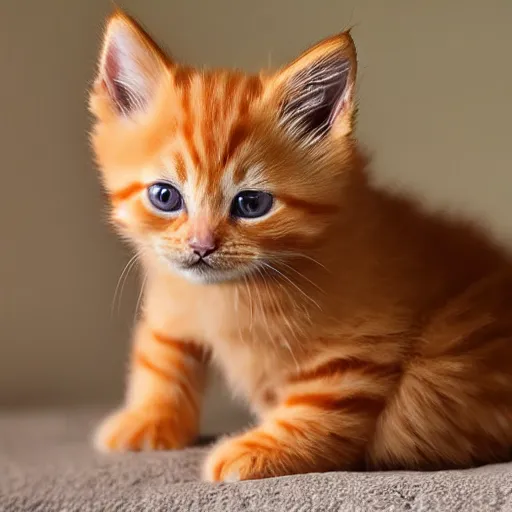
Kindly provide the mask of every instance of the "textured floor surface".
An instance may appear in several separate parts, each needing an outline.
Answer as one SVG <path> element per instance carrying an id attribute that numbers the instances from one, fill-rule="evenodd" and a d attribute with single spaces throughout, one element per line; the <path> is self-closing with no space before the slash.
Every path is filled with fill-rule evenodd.
<path id="1" fill-rule="evenodd" d="M 496 465 L 472 470 L 429 473 L 338 473 L 314 474 L 229 484 L 209 484 L 198 481 L 199 466 L 206 452 L 206 448 L 194 448 L 178 452 L 113 455 L 101 455 L 93 452 L 88 443 L 88 433 L 98 417 L 97 413 L 89 411 L 31 412 L 0 412 L 0 511 L 83 512 L 114 511 L 118 512 L 209 511 L 219 512 L 244 511 L 326 512 L 335 511 L 365 512 L 378 511 L 462 511 L 467 512 L 512 511 L 512 464 Z"/>

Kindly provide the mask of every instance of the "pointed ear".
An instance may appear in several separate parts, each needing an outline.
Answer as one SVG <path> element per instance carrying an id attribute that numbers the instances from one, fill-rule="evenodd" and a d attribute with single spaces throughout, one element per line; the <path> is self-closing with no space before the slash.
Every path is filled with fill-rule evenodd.
<path id="1" fill-rule="evenodd" d="M 156 94 L 159 85 L 166 74 L 169 62 L 162 51 L 138 23 L 124 13 L 117 11 L 109 19 L 104 37 L 103 45 L 99 61 L 99 69 L 92 94 L 91 103 L 93 105 L 94 95 L 101 96 L 108 101 L 110 107 L 117 113 L 128 117 L 134 114 L 147 109 Z"/>
<path id="2" fill-rule="evenodd" d="M 280 72 L 277 77 L 277 86 L 280 94 L 279 113 L 279 123 L 289 136 L 302 145 L 311 145 L 321 140 L 331 133 L 335 136 L 344 136 L 351 132 L 354 109 L 353 93 L 355 81 L 357 63 L 355 46 L 349 33 L 345 32 L 321 42 L 307 51 Z"/>

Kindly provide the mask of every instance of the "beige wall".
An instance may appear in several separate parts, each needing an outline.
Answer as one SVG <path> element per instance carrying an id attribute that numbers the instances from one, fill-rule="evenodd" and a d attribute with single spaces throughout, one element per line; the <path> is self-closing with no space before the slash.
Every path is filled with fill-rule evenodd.
<path id="1" fill-rule="evenodd" d="M 0 405 L 111 402 L 121 395 L 123 367 L 136 296 L 135 280 L 129 280 L 119 310 L 111 314 L 111 303 L 118 278 L 128 256 L 103 223 L 102 201 L 86 140 L 88 120 L 85 108 L 86 89 L 92 73 L 102 19 L 111 3 L 107 0 L 29 2 L 2 0 L 0 10 L 0 147 L 2 164 L 0 194 Z M 359 96 L 361 100 L 359 134 L 375 155 L 374 166 L 382 180 L 418 191 L 434 204 L 465 209 L 487 222 L 503 237 L 512 233 L 512 160 L 511 156 L 512 82 L 512 1 L 508 0 L 322 0 L 180 0 L 127 0 L 119 2 L 137 16 L 177 56 L 196 64 L 237 66 L 249 69 L 280 64 L 316 40 L 352 24 L 360 55 Z M 228 415 L 216 388 L 206 416 L 210 426 L 223 424 Z"/>

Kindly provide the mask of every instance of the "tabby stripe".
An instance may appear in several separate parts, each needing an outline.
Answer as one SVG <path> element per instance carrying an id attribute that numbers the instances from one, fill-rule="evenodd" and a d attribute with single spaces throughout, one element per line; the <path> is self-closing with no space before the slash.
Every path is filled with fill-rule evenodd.
<path id="1" fill-rule="evenodd" d="M 312 202 L 308 201 L 288 195 L 284 194 L 280 194 L 276 197 L 288 206 L 292 208 L 304 211 L 309 214 L 314 215 L 328 215 L 337 213 L 339 210 L 339 206 L 334 204 L 329 204 Z"/>
<path id="2" fill-rule="evenodd" d="M 257 98 L 261 95 L 262 87 L 261 78 L 257 75 L 252 75 L 247 79 L 239 107 L 239 116 L 242 118 L 246 116 L 249 110 L 249 106 L 253 100 Z"/>
<path id="3" fill-rule="evenodd" d="M 163 370 L 152 363 L 145 355 L 141 353 L 137 353 L 135 356 L 135 360 L 137 364 L 157 375 L 164 380 L 169 381 L 174 381 L 174 376 L 169 374 Z"/>
<path id="4" fill-rule="evenodd" d="M 275 422 L 277 426 L 284 430 L 289 434 L 293 436 L 304 436 L 304 431 L 299 427 L 287 421 L 279 419 L 276 419 Z"/>
<path id="5" fill-rule="evenodd" d="M 185 182 L 187 178 L 185 161 L 183 156 L 181 153 L 177 153 L 175 157 L 175 169 L 179 179 L 181 182 Z"/>
<path id="6" fill-rule="evenodd" d="M 277 442 L 275 437 L 270 434 L 261 431 L 258 432 L 253 434 L 251 434 L 251 441 L 258 442 L 262 445 L 266 445 L 266 447 L 271 448 L 275 447 L 276 443 Z M 245 441 L 243 442 L 245 443 L 249 440 Z"/>
<path id="7" fill-rule="evenodd" d="M 139 222 L 149 229 L 156 230 L 166 230 L 170 227 L 177 222 L 178 217 L 171 218 L 158 215 L 147 208 L 142 201 L 135 202 L 134 209 L 135 213 Z"/>
<path id="8" fill-rule="evenodd" d="M 261 94 L 262 86 L 259 76 L 253 76 L 248 79 L 246 83 L 243 84 L 244 88 L 241 93 L 242 96 L 239 103 L 239 111 L 238 120 L 231 128 L 225 151 L 221 160 L 223 166 L 226 166 L 236 153 L 242 144 L 247 139 L 250 132 L 247 120 L 242 119 L 247 115 L 250 103 Z M 240 182 L 243 177 L 243 170 L 239 170 L 234 177 L 235 184 Z M 233 82 L 226 85 L 227 89 L 231 87 L 235 88 L 239 83 L 241 79 L 236 82 L 233 76 Z M 227 101 L 232 99 L 227 91 L 226 96 Z"/>
<path id="9" fill-rule="evenodd" d="M 332 376 L 336 374 L 342 374 L 351 371 L 360 371 L 366 374 L 379 375 L 384 375 L 393 374 L 400 370 L 397 364 L 376 364 L 356 358 L 337 358 L 328 361 L 316 367 L 302 371 L 291 376 L 287 379 L 291 383 L 309 381 Z"/>
<path id="10" fill-rule="evenodd" d="M 179 380 L 179 376 L 183 376 L 185 379 L 190 371 L 190 368 L 188 368 L 183 360 L 183 358 L 178 358 L 176 357 L 165 361 L 166 366 L 172 366 L 172 367 L 176 374 L 176 376 Z"/>
<path id="11" fill-rule="evenodd" d="M 229 74 L 227 80 L 225 91 L 225 110 L 224 115 L 225 119 L 234 107 L 234 99 L 235 101 L 237 87 L 240 85 L 242 79 L 242 75 L 233 74 Z"/>
<path id="12" fill-rule="evenodd" d="M 177 231 L 188 219 L 187 213 L 183 213 L 173 219 L 173 220 L 169 225 L 169 227 L 172 227 L 173 231 Z"/>
<path id="13" fill-rule="evenodd" d="M 202 137 L 204 148 L 205 158 L 208 159 L 208 157 L 214 154 L 215 145 L 214 132 L 214 123 L 218 122 L 217 117 L 218 103 L 214 99 L 217 82 L 215 73 L 212 72 L 207 74 L 203 78 L 203 130 Z"/>
<path id="14" fill-rule="evenodd" d="M 237 122 L 230 130 L 229 138 L 226 147 L 225 152 L 222 158 L 222 163 L 225 167 L 234 156 L 242 144 L 247 138 L 249 134 L 249 128 L 247 124 L 243 122 Z M 240 174 L 235 174 L 234 179 L 235 183 L 238 183 L 243 177 L 243 173 L 240 177 Z"/>
<path id="15" fill-rule="evenodd" d="M 267 450 L 271 450 L 276 448 L 276 442 L 277 441 L 273 440 L 273 443 L 270 447 L 268 444 L 260 442 L 260 440 L 255 440 L 250 439 L 246 440 L 240 441 L 240 445 L 248 449 L 253 451 L 257 451 L 262 449 Z"/>
<path id="16" fill-rule="evenodd" d="M 194 74 L 194 70 L 190 67 L 184 66 L 179 66 L 176 70 L 174 74 L 174 83 L 177 88 L 183 91 L 188 91 Z"/>
<path id="17" fill-rule="evenodd" d="M 142 183 L 133 183 L 128 186 L 122 189 L 115 191 L 110 194 L 110 198 L 112 202 L 117 203 L 125 200 L 144 189 L 145 185 Z"/>
<path id="18" fill-rule="evenodd" d="M 308 406 L 333 411 L 342 411 L 351 414 L 358 414 L 372 412 L 379 412 L 384 406 L 384 400 L 382 397 L 358 395 L 341 398 L 325 393 L 313 393 L 309 394 L 303 394 L 293 395 L 287 398 L 284 405 L 289 407 L 298 406 Z"/>
<path id="19" fill-rule="evenodd" d="M 226 463 L 226 461 L 224 460 L 220 460 L 214 468 L 213 471 L 213 476 L 215 481 L 219 481 L 221 478 L 222 472 Z"/>
<path id="20" fill-rule="evenodd" d="M 179 390 L 183 395 L 187 404 L 192 408 L 194 415 L 199 415 L 199 407 L 196 395 L 194 394 L 189 385 L 182 382 L 177 382 L 176 384 Z"/>
<path id="21" fill-rule="evenodd" d="M 195 167 L 199 169 L 200 163 L 200 156 L 194 141 L 194 137 L 193 126 L 191 122 L 187 122 L 183 129 L 183 132 L 188 151 Z"/>
<path id="22" fill-rule="evenodd" d="M 261 431 L 252 433 L 245 439 L 240 439 L 240 445 L 251 450 L 266 449 L 271 450 L 276 448 L 277 441 L 275 437 L 271 435 Z"/>
<path id="23" fill-rule="evenodd" d="M 185 400 L 191 407 L 194 413 L 198 415 L 199 409 L 197 399 L 190 388 L 189 384 L 182 381 L 173 374 L 169 374 L 149 361 L 143 354 L 137 353 L 134 360 L 141 366 L 145 368 L 164 380 L 173 384 L 184 396 Z"/>
<path id="24" fill-rule="evenodd" d="M 158 342 L 162 344 L 172 348 L 180 352 L 189 356 L 198 362 L 203 362 L 205 359 L 205 350 L 200 346 L 192 342 L 188 341 L 182 341 L 168 337 L 160 333 L 153 331 L 152 334 L 153 338 Z"/>
<path id="25" fill-rule="evenodd" d="M 191 107 L 190 96 L 190 81 L 187 87 L 182 88 L 182 107 L 184 119 L 183 124 L 183 133 L 186 145 L 188 146 L 189 153 L 194 164 L 197 168 L 200 164 L 200 160 L 198 152 L 194 142 L 194 115 Z"/>

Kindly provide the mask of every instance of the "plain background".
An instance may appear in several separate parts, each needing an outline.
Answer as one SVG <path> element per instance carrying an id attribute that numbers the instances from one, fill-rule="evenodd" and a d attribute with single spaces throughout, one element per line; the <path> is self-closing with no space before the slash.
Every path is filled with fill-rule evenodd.
<path id="1" fill-rule="evenodd" d="M 88 145 L 86 93 L 93 75 L 104 17 L 112 7 L 109 0 L 23 2 L 19 0 L 0 1 L 0 163 L 0 406 L 18 406 L 111 403 L 121 399 L 129 337 L 138 292 L 136 272 L 129 277 L 121 300 L 112 307 L 114 290 L 130 253 L 111 235 L 105 221 L 104 204 Z M 358 130 L 361 140 L 374 156 L 373 167 L 381 182 L 413 191 L 434 207 L 462 210 L 494 230 L 498 236 L 508 240 L 512 232 L 512 58 L 512 0 L 195 0 L 120 0 L 174 56 L 190 63 L 209 66 L 235 66 L 249 70 L 280 65 L 317 40 L 351 26 L 359 52 L 360 67 L 358 87 L 360 110 Z M 206 430 L 233 428 L 245 421 L 243 413 L 229 404 L 229 395 L 218 386 L 212 387 L 205 418 Z"/>

